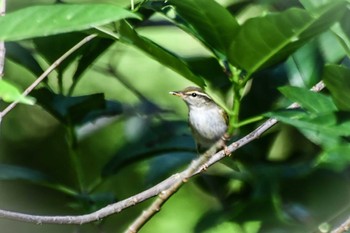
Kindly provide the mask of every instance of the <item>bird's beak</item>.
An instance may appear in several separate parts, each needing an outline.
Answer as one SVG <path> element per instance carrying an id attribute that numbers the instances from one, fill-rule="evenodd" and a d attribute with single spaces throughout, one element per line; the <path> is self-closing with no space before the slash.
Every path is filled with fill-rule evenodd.
<path id="1" fill-rule="evenodd" d="M 169 94 L 180 97 L 183 97 L 183 93 L 180 91 L 172 91 L 170 92 L 169 93 Z"/>

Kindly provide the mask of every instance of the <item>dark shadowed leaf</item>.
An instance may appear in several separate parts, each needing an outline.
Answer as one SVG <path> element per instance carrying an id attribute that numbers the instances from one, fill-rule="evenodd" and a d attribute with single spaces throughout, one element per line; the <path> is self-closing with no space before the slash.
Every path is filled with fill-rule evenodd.
<path id="1" fill-rule="evenodd" d="M 6 50 L 6 57 L 21 65 L 33 73 L 34 75 L 39 76 L 44 72 L 40 65 L 39 64 L 30 51 L 19 44 L 15 42 L 7 42 L 6 44 L 5 42 Z"/>
<path id="2" fill-rule="evenodd" d="M 33 95 L 38 99 L 38 104 L 42 106 L 45 110 L 49 112 L 63 124 L 70 124 L 79 125 L 89 121 L 91 121 L 101 116 L 122 114 L 122 108 L 121 104 L 116 102 L 106 101 L 103 94 L 94 94 L 82 96 L 77 96 L 71 97 L 53 93 L 45 89 L 40 89 L 33 91 Z"/>
<path id="3" fill-rule="evenodd" d="M 223 93 L 225 93 L 232 88 L 231 84 L 228 77 L 225 73 L 220 65 L 217 60 L 213 57 L 192 57 L 194 58 L 190 58 L 186 59 L 186 61 L 189 66 L 194 73 L 201 77 L 214 88 L 221 91 Z"/>
<path id="4" fill-rule="evenodd" d="M 121 169 L 133 163 L 152 157 L 166 154 L 190 152 L 195 153 L 195 145 L 193 140 L 188 131 L 188 125 L 184 122 L 170 122 L 164 121 L 160 123 L 153 125 L 148 128 L 143 127 L 142 132 L 139 132 L 138 139 L 132 142 L 127 143 L 124 148 L 121 148 L 116 154 L 105 166 L 102 172 L 102 176 L 109 176 L 115 174 Z M 133 125 L 137 124 L 134 120 Z"/>
<path id="5" fill-rule="evenodd" d="M 72 47 L 86 36 L 86 34 L 78 32 L 71 33 L 67 33 L 56 35 L 36 38 L 33 40 L 36 50 L 46 59 L 49 64 L 51 64 L 55 61 Z M 68 57 L 56 68 L 58 72 L 62 72 L 79 56 L 83 53 L 84 47 L 80 48 Z"/>
<path id="6" fill-rule="evenodd" d="M 46 182 L 50 180 L 48 176 L 43 173 L 36 170 L 31 169 L 23 167 L 6 164 L 0 164 L 0 180 L 23 180 L 33 182 Z"/>

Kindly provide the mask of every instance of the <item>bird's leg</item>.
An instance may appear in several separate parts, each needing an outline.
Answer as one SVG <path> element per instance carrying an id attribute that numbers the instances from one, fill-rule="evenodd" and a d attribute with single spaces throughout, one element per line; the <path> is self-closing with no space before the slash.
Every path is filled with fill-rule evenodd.
<path id="1" fill-rule="evenodd" d="M 221 144 L 221 148 L 223 148 L 225 156 L 230 156 L 231 154 L 231 153 L 226 145 L 226 142 L 230 140 L 230 138 L 228 134 L 226 133 L 220 138 L 222 139 L 221 142 L 222 146 Z"/>

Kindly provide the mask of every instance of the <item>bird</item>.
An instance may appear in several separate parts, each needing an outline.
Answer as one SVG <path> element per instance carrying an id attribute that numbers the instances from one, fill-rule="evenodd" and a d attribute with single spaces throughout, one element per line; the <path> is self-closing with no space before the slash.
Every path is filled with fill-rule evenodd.
<path id="1" fill-rule="evenodd" d="M 200 87 L 190 86 L 180 91 L 172 91 L 168 93 L 170 94 L 179 97 L 185 102 L 188 108 L 188 122 L 192 132 L 192 134 L 196 143 L 198 153 L 203 153 L 219 140 L 223 139 L 228 127 L 229 118 L 227 112 L 216 103 L 209 95 L 204 92 Z"/>

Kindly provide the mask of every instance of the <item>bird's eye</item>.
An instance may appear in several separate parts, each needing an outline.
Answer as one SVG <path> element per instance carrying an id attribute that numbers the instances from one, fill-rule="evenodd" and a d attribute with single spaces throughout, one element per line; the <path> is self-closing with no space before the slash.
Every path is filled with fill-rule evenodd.
<path id="1" fill-rule="evenodd" d="M 196 93 L 192 93 L 191 95 L 192 97 L 196 97 L 198 95 Z"/>

